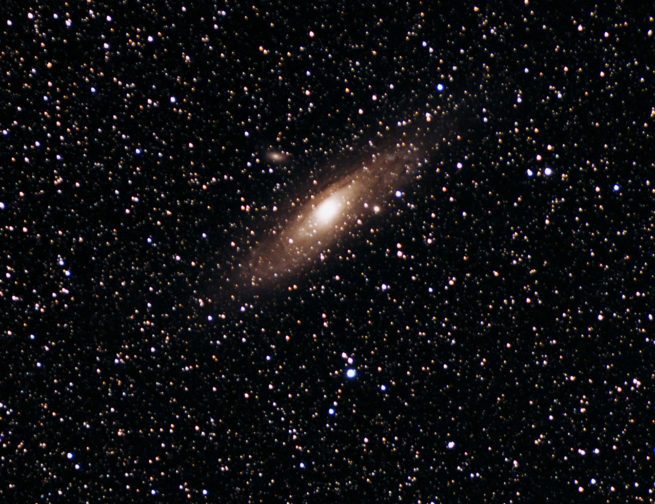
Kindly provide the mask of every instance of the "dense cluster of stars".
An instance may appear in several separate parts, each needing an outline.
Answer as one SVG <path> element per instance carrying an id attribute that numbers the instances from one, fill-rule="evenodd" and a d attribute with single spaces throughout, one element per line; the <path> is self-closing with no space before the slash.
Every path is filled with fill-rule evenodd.
<path id="1" fill-rule="evenodd" d="M 651 5 L 524 2 L 505 8 L 460 2 L 256 2 L 248 3 L 88 2 L 10 2 L 0 13 L 1 110 L 0 127 L 1 336 L 5 360 L 0 389 L 0 502 L 417 502 L 655 502 L 653 251 L 655 247 L 655 63 L 650 55 L 655 19 Z"/>

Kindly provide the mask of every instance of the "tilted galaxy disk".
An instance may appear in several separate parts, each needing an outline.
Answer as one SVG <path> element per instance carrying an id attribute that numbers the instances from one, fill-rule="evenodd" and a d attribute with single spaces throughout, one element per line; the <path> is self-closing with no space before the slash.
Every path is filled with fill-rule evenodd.
<path id="1" fill-rule="evenodd" d="M 415 126 L 410 120 L 407 125 L 384 141 L 362 160 L 346 167 L 336 181 L 306 198 L 306 203 L 300 205 L 282 225 L 253 248 L 240 266 L 239 275 L 241 285 L 251 287 L 270 287 L 285 279 L 304 271 L 320 258 L 345 232 L 371 215 L 381 212 L 389 198 L 398 190 L 407 184 L 432 150 L 440 138 L 432 125 Z M 414 121 L 425 123 L 417 115 Z"/>

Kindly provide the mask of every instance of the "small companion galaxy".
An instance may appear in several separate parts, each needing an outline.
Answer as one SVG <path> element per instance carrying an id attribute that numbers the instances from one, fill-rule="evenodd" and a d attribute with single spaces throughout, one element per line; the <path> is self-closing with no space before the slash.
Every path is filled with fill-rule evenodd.
<path id="1" fill-rule="evenodd" d="M 411 503 L 416 504 L 655 503 L 655 57 L 655 9 L 652 2 L 539 2 L 485 3 L 430 1 L 121 1 L 47 2 L 6 2 L 0 14 L 0 304 L 3 363 L 0 379 L 0 503 Z"/>

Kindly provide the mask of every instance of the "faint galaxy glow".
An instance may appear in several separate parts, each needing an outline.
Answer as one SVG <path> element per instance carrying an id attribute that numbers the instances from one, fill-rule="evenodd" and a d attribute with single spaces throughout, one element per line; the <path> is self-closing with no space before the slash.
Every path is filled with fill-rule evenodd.
<path id="1" fill-rule="evenodd" d="M 265 152 L 265 158 L 268 162 L 273 163 L 282 163 L 286 161 L 288 157 L 287 154 L 281 151 L 271 149 Z"/>

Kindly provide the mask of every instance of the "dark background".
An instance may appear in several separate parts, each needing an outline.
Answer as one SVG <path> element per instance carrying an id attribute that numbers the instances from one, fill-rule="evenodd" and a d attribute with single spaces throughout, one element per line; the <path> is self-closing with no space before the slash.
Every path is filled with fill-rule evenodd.
<path id="1" fill-rule="evenodd" d="M 120 2 L 7 2 L 0 16 L 0 309 L 3 364 L 0 373 L 0 495 L 2 502 L 563 502 L 655 502 L 653 301 L 655 106 L 652 3 L 500 2 L 495 10 L 465 2 L 325 2 L 181 3 L 124 0 Z M 313 179 L 327 180 L 385 127 L 430 110 L 444 114 L 434 124 L 455 134 L 432 149 L 422 175 L 375 217 L 339 237 L 325 261 L 269 289 L 254 291 L 235 282 L 240 263 L 272 227 L 285 225 L 269 208 L 304 197 Z M 265 160 L 269 149 L 288 153 L 282 164 Z"/>

